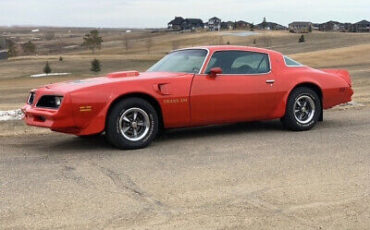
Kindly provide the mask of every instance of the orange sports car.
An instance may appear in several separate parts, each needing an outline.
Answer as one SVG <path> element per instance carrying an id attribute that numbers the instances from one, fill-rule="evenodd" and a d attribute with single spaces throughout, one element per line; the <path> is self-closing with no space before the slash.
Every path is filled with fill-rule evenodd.
<path id="1" fill-rule="evenodd" d="M 29 125 L 49 128 L 54 131 L 82 136 L 98 134 L 104 132 L 108 141 L 118 148 L 128 149 L 145 147 L 152 142 L 159 130 L 164 129 L 248 121 L 280 119 L 286 128 L 297 131 L 309 130 L 319 121 L 323 120 L 323 110 L 350 101 L 353 93 L 350 75 L 346 70 L 332 69 L 314 69 L 301 64 L 282 54 L 271 50 L 249 47 L 229 46 L 207 46 L 175 50 L 160 60 L 145 72 L 129 71 L 111 73 L 102 77 L 51 84 L 31 91 L 27 103 L 23 108 L 25 122 Z"/>

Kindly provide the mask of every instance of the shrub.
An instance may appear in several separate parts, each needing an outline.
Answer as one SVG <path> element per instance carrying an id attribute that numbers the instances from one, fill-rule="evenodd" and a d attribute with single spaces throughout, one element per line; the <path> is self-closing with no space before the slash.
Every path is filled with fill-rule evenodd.
<path id="1" fill-rule="evenodd" d="M 91 63 L 91 69 L 89 69 L 93 72 L 100 72 L 101 70 L 101 65 L 99 60 L 98 59 L 94 59 Z"/>
<path id="2" fill-rule="evenodd" d="M 51 73 L 52 70 L 51 69 L 48 62 L 46 62 L 46 66 L 45 64 L 43 71 L 46 75 L 47 74 Z"/>
<path id="3" fill-rule="evenodd" d="M 63 57 L 61 55 L 59 58 L 59 61 L 63 61 Z"/>
<path id="4" fill-rule="evenodd" d="M 301 35 L 299 39 L 299 43 L 301 43 L 305 42 L 305 38 L 304 35 Z"/>

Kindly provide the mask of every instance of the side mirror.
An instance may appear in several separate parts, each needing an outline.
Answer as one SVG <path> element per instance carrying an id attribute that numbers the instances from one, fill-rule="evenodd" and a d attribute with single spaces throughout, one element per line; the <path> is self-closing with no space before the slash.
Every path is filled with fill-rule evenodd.
<path id="1" fill-rule="evenodd" d="M 211 68 L 211 70 L 210 70 L 208 75 L 211 77 L 215 77 L 219 74 L 222 74 L 222 69 L 219 67 L 213 67 L 215 68 Z"/>

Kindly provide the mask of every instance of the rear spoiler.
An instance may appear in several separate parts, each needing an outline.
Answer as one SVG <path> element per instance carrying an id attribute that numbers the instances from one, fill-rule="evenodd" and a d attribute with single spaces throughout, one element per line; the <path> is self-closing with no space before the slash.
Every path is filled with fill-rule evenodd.
<path id="1" fill-rule="evenodd" d="M 351 77 L 348 71 L 344 69 L 320 69 L 321 71 L 332 74 L 337 75 L 337 76 L 342 78 L 343 79 L 350 85 L 348 86 L 352 86 L 352 82 Z"/>

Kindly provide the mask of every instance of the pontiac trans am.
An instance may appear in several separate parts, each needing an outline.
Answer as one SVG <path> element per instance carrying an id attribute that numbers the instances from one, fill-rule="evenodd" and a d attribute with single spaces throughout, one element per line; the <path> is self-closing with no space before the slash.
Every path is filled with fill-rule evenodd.
<path id="1" fill-rule="evenodd" d="M 142 148 L 150 144 L 160 130 L 174 128 L 260 120 L 280 119 L 286 128 L 295 131 L 309 130 L 319 121 L 323 120 L 323 110 L 350 101 L 353 93 L 350 74 L 345 70 L 335 69 L 313 69 L 275 51 L 251 47 L 233 46 L 206 46 L 176 50 L 170 53 L 151 67 L 146 72 L 128 71 L 110 73 L 107 76 L 52 84 L 31 91 L 27 103 L 22 109 L 25 122 L 29 125 L 49 128 L 54 131 L 82 136 L 105 133 L 107 140 L 113 145 L 122 149 Z"/>

